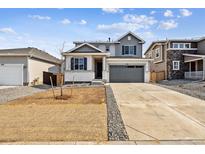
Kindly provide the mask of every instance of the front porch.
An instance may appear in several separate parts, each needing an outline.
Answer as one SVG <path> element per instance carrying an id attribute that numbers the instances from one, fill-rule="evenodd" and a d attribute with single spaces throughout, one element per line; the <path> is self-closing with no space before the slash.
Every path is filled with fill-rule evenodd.
<path id="1" fill-rule="evenodd" d="M 184 76 L 185 79 L 200 80 L 205 80 L 205 55 L 188 54 L 184 54 L 185 69 Z"/>

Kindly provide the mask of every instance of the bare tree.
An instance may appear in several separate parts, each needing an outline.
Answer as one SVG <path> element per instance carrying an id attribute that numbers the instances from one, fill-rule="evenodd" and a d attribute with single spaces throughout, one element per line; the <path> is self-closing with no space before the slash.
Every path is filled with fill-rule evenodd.
<path id="1" fill-rule="evenodd" d="M 62 45 L 62 48 L 59 49 L 59 53 L 61 57 L 61 61 L 63 61 L 63 55 L 62 54 L 64 50 L 65 46 L 65 42 L 66 44 L 65 40 Z M 63 83 L 62 76 L 61 77 L 61 81 L 60 85 L 61 91 L 61 96 L 63 96 L 63 91 L 62 87 Z"/>

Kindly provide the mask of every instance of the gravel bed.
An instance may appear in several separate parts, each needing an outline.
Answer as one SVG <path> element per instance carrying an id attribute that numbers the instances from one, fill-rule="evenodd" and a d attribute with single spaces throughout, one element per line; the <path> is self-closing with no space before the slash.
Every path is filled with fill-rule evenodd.
<path id="1" fill-rule="evenodd" d="M 111 141 L 124 141 L 129 140 L 129 138 L 126 131 L 121 115 L 119 110 L 118 107 L 116 100 L 115 100 L 113 92 L 110 86 L 108 85 L 107 84 L 106 89 L 107 104 L 108 120 L 108 140 Z"/>
<path id="2" fill-rule="evenodd" d="M 173 90 L 190 96 L 195 97 L 200 99 L 205 100 L 205 81 L 199 81 L 183 80 L 169 80 L 165 81 L 162 81 L 157 83 L 157 85 Z"/>
<path id="3" fill-rule="evenodd" d="M 0 104 L 4 104 L 9 101 L 22 97 L 34 94 L 34 93 L 44 91 L 46 89 L 48 89 L 44 86 L 33 87 L 27 86 L 19 86 L 15 87 L 2 89 L 0 89 Z"/>

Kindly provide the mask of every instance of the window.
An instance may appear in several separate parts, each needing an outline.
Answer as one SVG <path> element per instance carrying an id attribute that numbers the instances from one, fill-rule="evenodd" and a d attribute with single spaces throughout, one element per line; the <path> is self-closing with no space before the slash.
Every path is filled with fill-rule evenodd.
<path id="1" fill-rule="evenodd" d="M 178 43 L 173 43 L 173 48 L 178 48 Z"/>
<path id="2" fill-rule="evenodd" d="M 185 48 L 191 48 L 191 44 L 189 43 L 185 43 Z"/>
<path id="3" fill-rule="evenodd" d="M 184 49 L 187 48 L 185 49 L 191 48 L 191 43 L 173 43 L 173 48 L 177 49 L 181 48 L 179 49 Z"/>
<path id="4" fill-rule="evenodd" d="M 136 46 L 131 46 L 125 45 L 127 46 L 122 46 L 122 55 L 136 55 Z"/>
<path id="5" fill-rule="evenodd" d="M 75 57 L 71 58 L 71 70 L 87 70 L 87 58 L 83 57 L 84 58 L 73 58 Z"/>
<path id="6" fill-rule="evenodd" d="M 173 61 L 173 70 L 180 70 L 180 61 Z"/>
<path id="7" fill-rule="evenodd" d="M 106 46 L 106 52 L 109 52 L 110 51 L 109 46 Z"/>
<path id="8" fill-rule="evenodd" d="M 179 48 L 184 48 L 184 44 L 182 43 L 180 43 L 179 46 Z"/>
<path id="9" fill-rule="evenodd" d="M 131 40 L 131 36 L 128 36 L 128 40 Z"/>
<path id="10" fill-rule="evenodd" d="M 160 56 L 160 49 L 158 47 L 155 51 L 155 58 L 159 58 Z"/>

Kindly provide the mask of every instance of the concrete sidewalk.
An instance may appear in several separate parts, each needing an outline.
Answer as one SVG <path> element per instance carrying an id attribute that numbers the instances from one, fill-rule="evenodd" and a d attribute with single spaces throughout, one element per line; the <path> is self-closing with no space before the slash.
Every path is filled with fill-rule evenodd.
<path id="1" fill-rule="evenodd" d="M 205 140 L 179 140 L 165 141 L 165 140 L 157 142 L 154 140 L 145 141 L 141 140 L 142 141 L 107 141 L 101 142 L 89 141 L 85 141 L 67 142 L 4 142 L 0 143 L 0 145 L 160 145 L 158 144 L 163 145 L 203 145 L 205 144 Z"/>
<path id="2" fill-rule="evenodd" d="M 130 140 L 142 143 L 144 141 L 149 142 L 154 141 L 161 144 L 163 143 L 172 144 L 176 143 L 205 144 L 205 101 L 200 100 L 177 92 L 154 85 L 143 83 L 114 83 L 110 84 L 112 88 L 127 131 Z"/>

